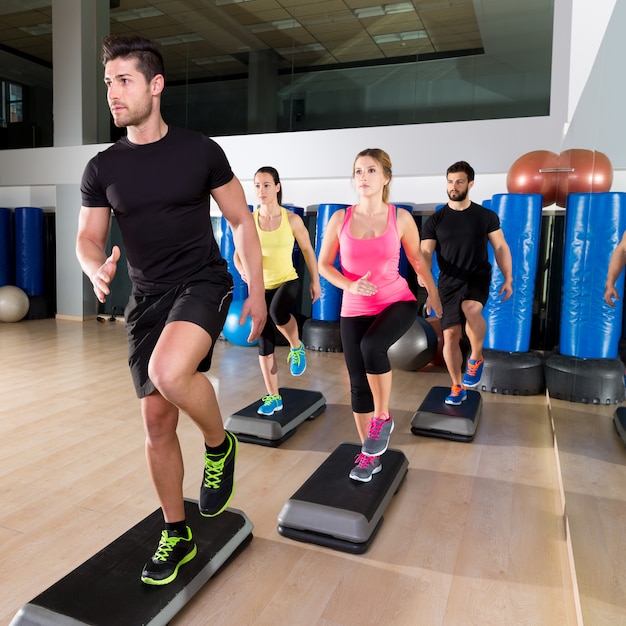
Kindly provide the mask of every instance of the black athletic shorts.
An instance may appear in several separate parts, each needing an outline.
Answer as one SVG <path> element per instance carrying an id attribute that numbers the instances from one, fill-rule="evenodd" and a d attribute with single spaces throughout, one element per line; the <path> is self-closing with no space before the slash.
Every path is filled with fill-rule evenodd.
<path id="1" fill-rule="evenodd" d="M 128 340 L 128 359 L 134 386 L 138 398 L 144 398 L 156 389 L 148 376 L 148 364 L 155 346 L 166 324 L 173 321 L 186 321 L 194 323 L 203 328 L 212 337 L 212 345 L 208 354 L 198 365 L 198 371 L 209 371 L 213 348 L 223 328 L 232 298 L 233 282 L 231 275 L 220 266 L 206 268 L 188 278 L 185 282 L 161 294 L 145 296 L 131 295 L 125 311 L 126 324 Z"/>
<path id="2" fill-rule="evenodd" d="M 484 306 L 488 298 L 491 279 L 491 271 L 477 273 L 468 280 L 461 280 L 457 278 L 449 278 L 443 274 L 439 275 L 438 289 L 443 311 L 440 325 L 442 330 L 457 325 L 465 324 L 465 317 L 462 310 L 462 302 L 466 300 L 478 301 Z"/>

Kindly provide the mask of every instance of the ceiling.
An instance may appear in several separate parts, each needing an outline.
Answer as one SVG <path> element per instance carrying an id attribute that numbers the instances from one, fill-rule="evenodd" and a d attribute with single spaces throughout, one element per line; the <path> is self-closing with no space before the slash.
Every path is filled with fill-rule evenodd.
<path id="1" fill-rule="evenodd" d="M 272 50 L 277 52 L 279 70 L 360 64 L 382 64 L 398 58 L 439 58 L 481 52 L 484 44 L 475 7 L 484 4 L 473 0 L 416 0 L 376 4 L 379 0 L 110 0 L 110 29 L 113 34 L 139 33 L 159 43 L 165 59 L 167 78 L 170 82 L 204 80 L 246 74 L 250 52 Z M 0 5 L 0 77 L 25 83 L 50 81 L 52 62 L 52 0 L 1 0 Z"/>

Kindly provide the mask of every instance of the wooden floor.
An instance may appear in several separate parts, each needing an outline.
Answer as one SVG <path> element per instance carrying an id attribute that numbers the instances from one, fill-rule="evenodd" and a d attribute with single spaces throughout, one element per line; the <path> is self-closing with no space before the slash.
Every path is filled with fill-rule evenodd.
<path id="1" fill-rule="evenodd" d="M 327 399 L 327 410 L 314 420 L 306 422 L 279 448 L 241 443 L 236 470 L 237 487 L 232 507 L 243 510 L 254 524 L 254 539 L 247 548 L 208 582 L 171 623 L 188 626 L 307 625 L 551 625 L 598 624 L 625 624 L 626 549 L 623 538 L 626 515 L 626 454 L 609 421 L 613 410 L 552 402 L 552 420 L 545 396 L 511 397 L 486 393 L 476 439 L 468 444 L 411 435 L 410 419 L 431 386 L 449 383 L 441 367 L 421 372 L 394 372 L 392 408 L 397 425 L 390 444 L 409 458 L 408 475 L 386 512 L 380 531 L 366 554 L 354 555 L 291 540 L 277 533 L 277 516 L 282 506 L 340 442 L 357 440 L 349 404 L 348 383 L 342 354 L 308 352 L 308 369 L 300 379 L 288 377 L 285 348 L 279 348 L 282 386 L 320 390 Z M 123 322 L 106 323 L 42 320 L 0 325 L 0 542 L 3 548 L 0 582 L 0 624 L 8 624 L 19 608 L 153 511 L 158 506 L 145 467 L 141 419 L 126 363 L 126 342 Z M 218 342 L 210 378 L 217 389 L 224 419 L 264 394 L 255 350 Z M 202 440 L 188 418 L 182 416 L 179 431 L 186 465 L 185 496 L 197 498 L 202 469 Z"/>

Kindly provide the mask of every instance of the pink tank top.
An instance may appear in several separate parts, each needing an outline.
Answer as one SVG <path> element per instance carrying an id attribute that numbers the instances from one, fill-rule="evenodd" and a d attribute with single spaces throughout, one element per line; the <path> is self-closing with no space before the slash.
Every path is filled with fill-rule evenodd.
<path id="1" fill-rule="evenodd" d="M 361 239 L 353 237 L 350 232 L 350 223 L 354 207 L 347 208 L 345 218 L 339 234 L 340 263 L 343 274 L 351 280 L 356 280 L 371 271 L 369 280 L 377 286 L 377 293 L 372 296 L 365 296 L 343 291 L 341 311 L 341 317 L 352 317 L 366 315 L 376 315 L 394 302 L 416 300 L 405 279 L 399 273 L 400 248 L 401 244 L 396 221 L 396 207 L 389 203 L 387 226 L 383 234 L 375 238 Z"/>

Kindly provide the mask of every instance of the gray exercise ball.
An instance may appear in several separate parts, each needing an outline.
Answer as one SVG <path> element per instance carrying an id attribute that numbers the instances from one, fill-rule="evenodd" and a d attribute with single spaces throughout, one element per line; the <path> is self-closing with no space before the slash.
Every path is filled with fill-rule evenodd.
<path id="1" fill-rule="evenodd" d="M 392 369 L 396 369 L 408 371 L 417 371 L 432 361 L 436 355 L 438 346 L 438 339 L 435 329 L 422 316 L 417 316 L 413 324 L 388 350 L 388 356 Z"/>

